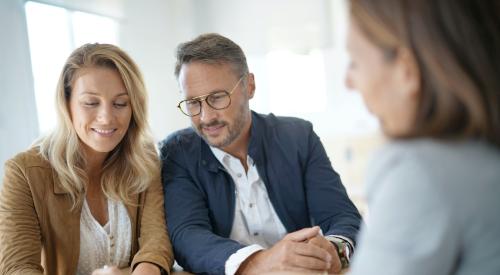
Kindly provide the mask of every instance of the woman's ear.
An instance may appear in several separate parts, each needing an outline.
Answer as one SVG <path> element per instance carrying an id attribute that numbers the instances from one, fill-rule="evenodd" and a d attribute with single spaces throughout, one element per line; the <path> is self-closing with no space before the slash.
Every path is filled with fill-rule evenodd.
<path id="1" fill-rule="evenodd" d="M 417 62 L 414 56 L 409 49 L 405 48 L 400 48 L 397 53 L 395 63 L 397 67 L 396 72 L 396 76 L 400 85 L 401 85 L 399 90 L 404 94 L 401 95 L 411 97 L 416 97 L 419 95 L 421 88 L 421 81 L 420 70 Z"/>

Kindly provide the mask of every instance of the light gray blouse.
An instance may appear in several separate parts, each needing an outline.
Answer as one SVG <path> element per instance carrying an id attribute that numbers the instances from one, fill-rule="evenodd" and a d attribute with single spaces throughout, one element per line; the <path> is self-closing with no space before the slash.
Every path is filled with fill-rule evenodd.
<path id="1" fill-rule="evenodd" d="M 500 150 L 482 142 L 443 142 L 426 139 L 391 143 L 381 150 L 373 160 L 367 175 L 367 198 L 369 206 L 369 214 L 366 227 L 362 229 L 359 245 L 353 259 L 350 275 L 373 274 L 435 275 L 442 274 L 500 274 Z"/>

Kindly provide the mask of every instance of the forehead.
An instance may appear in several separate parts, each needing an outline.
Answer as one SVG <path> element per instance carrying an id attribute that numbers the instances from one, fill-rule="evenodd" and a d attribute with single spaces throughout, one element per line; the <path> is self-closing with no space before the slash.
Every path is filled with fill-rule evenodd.
<path id="1" fill-rule="evenodd" d="M 349 21 L 348 25 L 347 34 L 346 45 L 348 50 L 357 50 L 359 47 L 359 43 L 361 43 L 365 42 L 365 40 L 362 32 L 356 22 L 352 17 Z"/>
<path id="2" fill-rule="evenodd" d="M 127 90 L 120 75 L 117 70 L 103 67 L 92 67 L 88 68 L 82 68 L 77 71 L 73 80 L 72 91 L 77 94 L 89 94 L 103 96 L 114 96 L 128 94 Z"/>
<path id="3" fill-rule="evenodd" d="M 185 98 L 190 98 L 206 94 L 217 91 L 226 90 L 230 89 L 239 79 L 233 68 L 230 64 L 210 64 L 199 62 L 191 62 L 193 63 L 183 64 L 180 71 L 178 80 L 181 91 Z"/>

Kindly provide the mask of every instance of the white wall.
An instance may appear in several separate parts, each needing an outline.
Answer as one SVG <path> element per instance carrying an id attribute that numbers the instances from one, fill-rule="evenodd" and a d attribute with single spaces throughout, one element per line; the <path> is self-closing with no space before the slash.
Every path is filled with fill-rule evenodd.
<path id="1" fill-rule="evenodd" d="M 193 0 L 145 0 L 141 1 L 127 0 L 124 3 L 124 18 L 121 25 L 120 40 L 122 48 L 126 50 L 138 64 L 143 73 L 149 94 L 150 100 L 150 123 L 155 139 L 159 141 L 175 130 L 189 126 L 189 120 L 179 112 L 176 106 L 181 99 L 177 83 L 174 74 L 175 57 L 174 52 L 178 43 L 194 37 L 193 22 L 195 21 L 193 11 Z"/>
<path id="2" fill-rule="evenodd" d="M 1 162 L 0 174 L 3 178 L 3 163 L 15 154 L 29 147 L 38 134 L 38 130 L 35 101 L 34 97 L 29 48 L 24 11 L 24 1 L 20 0 L 9 0 L 0 2 L 0 75 L 0 164 Z"/>

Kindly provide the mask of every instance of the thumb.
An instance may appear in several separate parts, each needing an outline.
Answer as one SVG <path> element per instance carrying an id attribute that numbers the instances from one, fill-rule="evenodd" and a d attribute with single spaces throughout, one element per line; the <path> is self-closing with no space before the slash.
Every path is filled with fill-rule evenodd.
<path id="1" fill-rule="evenodd" d="M 320 230 L 319 226 L 315 226 L 310 228 L 306 228 L 287 234 L 284 238 L 284 239 L 294 241 L 300 242 L 305 241 L 318 235 Z"/>

